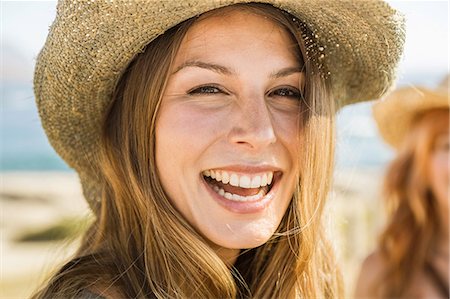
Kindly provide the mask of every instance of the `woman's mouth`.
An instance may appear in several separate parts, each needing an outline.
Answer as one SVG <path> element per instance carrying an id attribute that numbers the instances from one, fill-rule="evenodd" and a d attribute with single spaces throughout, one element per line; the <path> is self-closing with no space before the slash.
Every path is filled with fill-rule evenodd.
<path id="1" fill-rule="evenodd" d="M 211 169 L 202 172 L 202 176 L 206 186 L 209 191 L 213 196 L 221 205 L 234 212 L 243 213 L 250 213 L 257 212 L 265 208 L 270 202 L 274 196 L 277 183 L 280 179 L 282 175 L 282 171 L 266 171 L 253 174 L 244 174 L 230 171 Z"/>
<path id="2" fill-rule="evenodd" d="M 247 203 L 259 201 L 266 197 L 272 188 L 275 182 L 281 176 L 281 172 L 268 171 L 256 174 L 244 174 L 221 170 L 206 170 L 202 172 L 203 177 L 209 188 L 213 190 L 217 194 L 224 199 L 238 203 Z"/>

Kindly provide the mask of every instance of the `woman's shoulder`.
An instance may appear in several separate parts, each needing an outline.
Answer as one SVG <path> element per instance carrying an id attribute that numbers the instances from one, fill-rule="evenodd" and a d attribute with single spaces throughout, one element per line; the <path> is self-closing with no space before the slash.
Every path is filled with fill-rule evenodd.
<path id="1" fill-rule="evenodd" d="M 355 298 L 359 298 L 363 299 L 368 298 L 376 298 L 375 289 L 377 281 L 379 280 L 385 268 L 385 262 L 380 252 L 375 250 L 374 252 L 367 256 L 364 260 L 361 266 L 355 289 Z"/>

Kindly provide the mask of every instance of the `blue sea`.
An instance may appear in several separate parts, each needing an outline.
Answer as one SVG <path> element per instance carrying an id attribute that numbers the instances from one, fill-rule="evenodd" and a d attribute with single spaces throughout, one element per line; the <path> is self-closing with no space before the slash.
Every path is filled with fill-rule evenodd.
<path id="1" fill-rule="evenodd" d="M 21 83 L 23 84 L 3 84 L 1 94 L 1 107 L 0 130 L 1 143 L 0 162 L 0 171 L 26 171 L 59 170 L 69 171 L 70 169 L 51 147 L 41 126 L 37 110 L 34 101 L 33 89 L 31 84 Z"/>
<path id="2" fill-rule="evenodd" d="M 3 82 L 1 90 L 0 131 L 0 171 L 71 171 L 70 169 L 51 147 L 41 126 L 40 121 L 34 101 L 34 97 L 31 83 L 7 83 Z M 345 168 L 350 167 L 375 168 L 383 167 L 393 156 L 393 152 L 379 137 L 371 115 L 371 103 L 363 103 L 346 107 L 339 112 L 337 123 L 337 147 L 336 151 L 337 167 Z M 420 84 L 434 87 L 444 74 L 416 74 L 412 76 L 400 78 L 398 85 L 413 84 Z"/>

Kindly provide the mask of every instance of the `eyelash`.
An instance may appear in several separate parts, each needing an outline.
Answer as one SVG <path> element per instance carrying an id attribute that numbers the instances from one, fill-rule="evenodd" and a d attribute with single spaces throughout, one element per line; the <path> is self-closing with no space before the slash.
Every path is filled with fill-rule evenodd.
<path id="1" fill-rule="evenodd" d="M 201 95 L 216 94 L 220 93 L 229 94 L 217 86 L 213 85 L 204 85 L 202 86 L 196 87 L 188 91 L 187 94 L 192 95 Z M 211 90 L 214 89 L 214 91 Z"/>
<path id="2" fill-rule="evenodd" d="M 286 87 L 281 87 L 271 91 L 267 94 L 270 96 L 276 96 L 285 97 L 293 99 L 300 100 L 302 96 L 300 91 L 298 89 L 291 87 Z M 279 93 L 280 94 L 275 94 L 275 93 Z"/>
<path id="3" fill-rule="evenodd" d="M 300 100 L 302 96 L 301 93 L 298 89 L 291 87 L 281 87 L 271 91 L 266 95 L 271 96 L 277 96 Z M 222 89 L 219 87 L 215 85 L 202 85 L 204 86 L 199 86 L 192 89 L 187 92 L 187 94 L 192 95 L 206 95 L 223 93 L 224 94 L 228 94 L 228 92 L 226 92 Z"/>

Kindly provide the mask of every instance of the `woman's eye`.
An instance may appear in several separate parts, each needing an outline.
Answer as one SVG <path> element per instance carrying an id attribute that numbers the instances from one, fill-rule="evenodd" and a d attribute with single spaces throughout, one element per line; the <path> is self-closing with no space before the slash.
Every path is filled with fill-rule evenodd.
<path id="1" fill-rule="evenodd" d="M 215 86 L 211 86 L 207 85 L 209 86 L 203 86 L 197 87 L 187 92 L 191 95 L 198 94 L 212 94 L 223 93 L 223 91 L 219 88 Z"/>
<path id="2" fill-rule="evenodd" d="M 281 88 L 279 88 L 270 92 L 269 95 L 270 96 L 281 97 L 285 97 L 293 99 L 299 99 L 301 98 L 301 94 L 299 90 L 295 88 L 285 87 Z"/>

